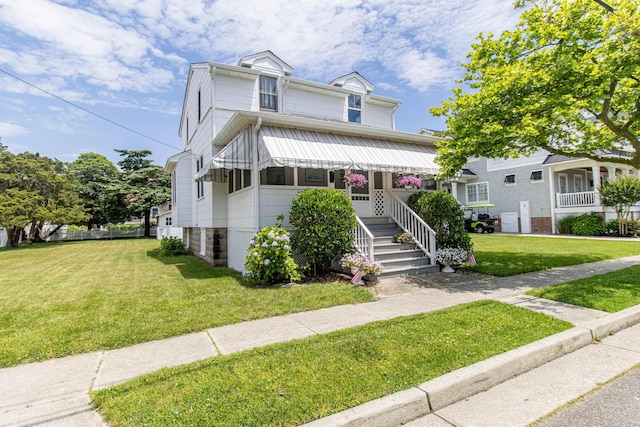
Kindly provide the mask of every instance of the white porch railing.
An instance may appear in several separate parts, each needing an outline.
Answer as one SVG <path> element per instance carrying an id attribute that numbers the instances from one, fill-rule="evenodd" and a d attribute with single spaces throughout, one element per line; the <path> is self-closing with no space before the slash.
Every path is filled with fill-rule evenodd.
<path id="1" fill-rule="evenodd" d="M 357 225 L 355 231 L 355 247 L 365 258 L 373 260 L 374 258 L 374 240 L 375 238 L 371 232 L 361 220 L 360 218 L 356 216 L 357 221 Z"/>
<path id="2" fill-rule="evenodd" d="M 556 207 L 560 208 L 565 207 L 573 207 L 592 206 L 596 206 L 595 199 L 595 191 L 588 191 L 590 192 L 566 193 L 556 193 Z"/>
<path id="3" fill-rule="evenodd" d="M 416 245 L 430 258 L 430 265 L 435 265 L 436 245 L 436 232 L 427 224 L 405 203 L 394 194 L 390 193 L 389 215 L 404 231 L 410 233 L 414 238 Z"/>

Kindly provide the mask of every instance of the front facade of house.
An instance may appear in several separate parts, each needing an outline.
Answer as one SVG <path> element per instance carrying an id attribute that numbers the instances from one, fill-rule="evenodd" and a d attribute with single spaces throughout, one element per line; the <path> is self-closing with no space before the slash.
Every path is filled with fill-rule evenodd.
<path id="1" fill-rule="evenodd" d="M 403 202 L 413 190 L 394 188 L 395 177 L 412 174 L 423 179 L 422 189 L 436 189 L 435 137 L 427 134 L 413 134 L 394 130 L 394 113 L 400 104 L 398 100 L 375 95 L 373 85 L 356 72 L 338 78 L 326 85 L 292 77 L 293 69 L 272 53 L 268 51 L 242 58 L 236 66 L 216 63 L 191 64 L 186 90 L 179 134 L 183 152 L 167 159 L 166 168 L 172 175 L 172 226 L 183 228 L 185 243 L 193 253 L 216 265 L 242 270 L 248 243 L 260 228 L 274 224 L 281 213 L 286 227 L 292 198 L 306 188 L 334 188 L 345 192 L 350 198 L 359 218 L 387 219 L 405 217 Z M 362 188 L 350 188 L 341 179 L 351 171 L 367 176 L 368 184 Z M 373 238 L 365 225 L 357 232 L 365 253 Z M 435 251 L 432 235 L 423 239 L 426 252 Z"/>
<path id="2" fill-rule="evenodd" d="M 638 175 L 636 170 L 619 164 L 598 162 L 593 160 L 562 157 L 541 150 L 528 157 L 513 159 L 498 159 L 476 158 L 469 160 L 466 166 L 473 174 L 473 178 L 458 187 L 457 199 L 463 204 L 492 203 L 498 205 L 490 210 L 490 214 L 500 217 L 501 232 L 539 233 L 557 234 L 557 222 L 565 216 L 594 212 L 601 214 L 607 220 L 617 217 L 614 209 L 601 204 L 598 188 L 615 176 L 624 175 Z M 632 212 L 635 218 L 640 218 L 640 207 L 635 207 Z"/>

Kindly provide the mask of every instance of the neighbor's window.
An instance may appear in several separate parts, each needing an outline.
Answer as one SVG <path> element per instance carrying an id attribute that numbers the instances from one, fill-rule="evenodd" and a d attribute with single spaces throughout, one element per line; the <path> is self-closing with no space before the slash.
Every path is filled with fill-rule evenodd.
<path id="1" fill-rule="evenodd" d="M 354 94 L 350 94 L 348 98 L 348 121 L 355 123 L 361 123 L 362 108 L 361 99 L 361 95 Z"/>
<path id="2" fill-rule="evenodd" d="M 241 169 L 233 169 L 227 171 L 228 185 L 228 192 L 231 193 L 245 188 L 251 185 L 251 170 Z"/>
<path id="3" fill-rule="evenodd" d="M 270 110 L 277 111 L 278 106 L 277 97 L 278 99 L 277 90 L 277 78 L 269 76 L 261 75 L 259 79 L 260 108 Z"/>
<path id="4" fill-rule="evenodd" d="M 165 225 L 167 226 L 171 226 L 172 224 L 172 217 L 166 217 L 165 220 Z"/>
<path id="5" fill-rule="evenodd" d="M 489 203 L 488 190 L 488 182 L 482 182 L 480 183 L 466 184 L 467 203 Z"/>
<path id="6" fill-rule="evenodd" d="M 542 170 L 538 170 L 536 171 L 532 171 L 530 176 L 530 180 L 533 181 L 542 181 L 543 177 L 542 174 Z"/>
<path id="7" fill-rule="evenodd" d="M 516 175 L 514 174 L 509 174 L 505 176 L 504 183 L 509 184 L 515 184 L 516 182 Z"/>
<path id="8" fill-rule="evenodd" d="M 199 89 L 198 94 L 198 123 L 202 122 L 201 121 L 202 116 L 201 99 L 201 92 Z"/>

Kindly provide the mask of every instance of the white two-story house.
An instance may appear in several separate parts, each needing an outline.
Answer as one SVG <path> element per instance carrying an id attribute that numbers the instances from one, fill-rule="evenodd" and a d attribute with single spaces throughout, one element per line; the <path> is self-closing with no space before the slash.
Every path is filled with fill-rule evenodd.
<path id="1" fill-rule="evenodd" d="M 395 187 L 395 179 L 402 174 L 422 177 L 422 189 L 435 189 L 438 168 L 434 161 L 436 136 L 395 131 L 394 113 L 400 104 L 398 100 L 374 94 L 374 86 L 357 72 L 339 77 L 327 84 L 294 78 L 292 67 L 268 51 L 241 58 L 237 65 L 214 63 L 195 63 L 190 66 L 179 132 L 183 152 L 167 159 L 166 168 L 172 175 L 172 225 L 184 228 L 184 241 L 193 253 L 216 265 L 242 270 L 249 241 L 260 228 L 274 224 L 278 215 L 284 214 L 287 227 L 291 200 L 305 188 L 334 188 L 345 192 L 350 198 L 361 222 L 356 231 L 357 246 L 367 256 L 382 257 L 386 251 L 373 245 L 377 236 L 384 233 L 367 225 L 376 222 L 415 233 L 420 259 L 396 268 L 408 270 L 419 265 L 434 266 L 435 243 L 433 234 L 413 217 L 403 202 L 413 190 Z M 364 188 L 351 188 L 343 183 L 343 177 L 350 172 L 364 174 L 369 182 Z"/>

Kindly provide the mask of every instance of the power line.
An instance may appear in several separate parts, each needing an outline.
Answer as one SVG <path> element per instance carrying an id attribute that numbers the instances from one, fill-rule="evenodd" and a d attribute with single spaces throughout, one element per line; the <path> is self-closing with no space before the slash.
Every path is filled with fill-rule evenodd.
<path id="1" fill-rule="evenodd" d="M 92 115 L 112 124 L 133 133 L 170 148 L 174 149 L 178 151 L 182 151 L 181 149 L 172 145 L 142 133 L 112 120 L 106 117 L 85 108 L 37 86 L 19 77 L 0 68 L 0 72 L 1 72 L 17 80 L 42 92 L 46 94 L 70 105 Z"/>

